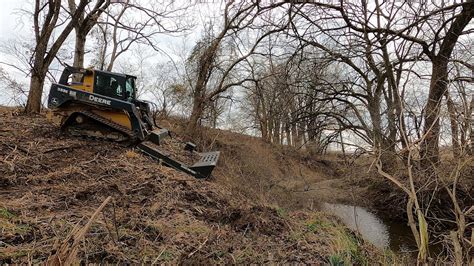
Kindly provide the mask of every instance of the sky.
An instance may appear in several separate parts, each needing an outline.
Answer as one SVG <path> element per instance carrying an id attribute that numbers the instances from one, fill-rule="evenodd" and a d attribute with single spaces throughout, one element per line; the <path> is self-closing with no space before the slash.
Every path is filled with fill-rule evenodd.
<path id="1" fill-rule="evenodd" d="M 2 46 L 9 43 L 10 40 L 17 38 L 23 34 L 27 33 L 30 29 L 25 29 L 24 26 L 18 24 L 19 19 L 19 15 L 17 12 L 28 4 L 28 0 L 0 0 L 0 67 L 8 71 L 9 74 L 16 79 L 21 81 L 26 82 L 27 78 L 22 74 L 10 67 L 6 65 L 1 63 L 2 62 L 10 63 L 13 61 L 6 54 L 2 52 L 3 50 Z M 1 92 L 0 97 L 0 104 L 10 104 L 10 95 Z"/>
<path id="2" fill-rule="evenodd" d="M 23 0 L 0 0 L 0 6 L 1 4 L 0 13 L 0 40 L 6 40 L 10 36 L 15 33 L 16 26 L 17 22 L 17 15 L 14 14 L 16 10 L 20 9 L 27 1 Z"/>

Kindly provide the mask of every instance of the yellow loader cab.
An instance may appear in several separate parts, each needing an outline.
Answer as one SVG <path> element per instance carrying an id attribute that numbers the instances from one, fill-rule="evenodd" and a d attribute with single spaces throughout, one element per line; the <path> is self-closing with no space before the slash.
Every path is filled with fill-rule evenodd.
<path id="1" fill-rule="evenodd" d="M 67 66 L 64 70 L 58 83 L 52 84 L 48 100 L 48 107 L 52 110 L 49 116 L 52 121 L 60 121 L 61 130 L 75 136 L 83 136 L 137 144 L 137 148 L 144 153 L 162 162 L 166 165 L 177 169 L 199 178 L 204 178 L 210 175 L 218 160 L 219 152 L 197 153 L 202 156 L 199 161 L 189 167 L 169 157 L 166 153 L 154 147 L 160 145 L 165 138 L 170 136 L 169 131 L 161 128 L 155 129 L 151 119 L 152 115 L 149 103 L 136 99 L 136 76 L 91 69 L 78 68 Z M 185 148 L 186 152 L 195 152 L 195 145 L 191 143 L 186 143 Z M 148 145 L 150 141 L 154 145 Z"/>

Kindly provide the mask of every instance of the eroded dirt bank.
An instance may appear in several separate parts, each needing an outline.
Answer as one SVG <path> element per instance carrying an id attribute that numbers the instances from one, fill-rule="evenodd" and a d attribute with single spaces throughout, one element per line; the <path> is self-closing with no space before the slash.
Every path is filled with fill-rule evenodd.
<path id="1" fill-rule="evenodd" d="M 56 127 L 47 123 L 43 115 L 25 117 L 15 109 L 1 108 L 0 116 L 0 262 L 5 263 L 43 262 L 56 252 L 58 247 L 76 224 L 84 225 L 95 210 L 109 195 L 113 198 L 93 223 L 80 245 L 77 259 L 86 262 L 131 262 L 250 263 L 280 262 L 317 263 L 333 261 L 345 261 L 353 263 L 380 262 L 388 259 L 344 227 L 335 218 L 320 212 L 288 211 L 268 202 L 258 195 L 249 198 L 235 183 L 226 183 L 224 170 L 231 172 L 228 164 L 235 154 L 224 155 L 216 180 L 200 181 L 169 168 L 164 167 L 131 149 L 113 143 L 60 136 Z M 257 176 L 250 182 L 260 183 Z"/>

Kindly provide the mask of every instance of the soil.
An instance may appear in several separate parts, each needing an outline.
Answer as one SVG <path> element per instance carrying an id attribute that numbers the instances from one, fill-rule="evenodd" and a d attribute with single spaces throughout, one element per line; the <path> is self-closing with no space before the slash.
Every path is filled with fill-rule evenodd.
<path id="1" fill-rule="evenodd" d="M 132 148 L 109 142 L 69 137 L 60 134 L 57 127 L 47 122 L 44 115 L 26 116 L 11 108 L 0 108 L 0 263 L 42 263 L 56 253 L 59 247 L 76 225 L 83 226 L 103 201 L 111 195 L 112 200 L 94 221 L 81 242 L 76 260 L 86 263 L 97 262 L 126 263 L 275 263 L 328 263 L 331 256 L 335 254 L 333 232 L 341 226 L 336 220 L 322 213 L 286 212 L 261 200 L 250 198 L 230 184 L 225 185 L 225 158 L 214 180 L 197 180 L 192 177 L 161 165 Z M 379 258 L 374 250 L 362 240 L 353 235 L 357 244 L 356 251 L 371 261 Z M 316 220 L 318 224 L 331 224 L 316 230 L 307 223 Z M 323 186 L 331 187 L 330 181 Z"/>

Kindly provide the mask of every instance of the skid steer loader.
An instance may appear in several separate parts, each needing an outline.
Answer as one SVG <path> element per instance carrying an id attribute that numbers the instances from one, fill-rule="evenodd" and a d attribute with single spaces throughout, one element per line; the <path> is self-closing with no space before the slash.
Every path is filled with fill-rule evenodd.
<path id="1" fill-rule="evenodd" d="M 156 127 L 152 121 L 154 121 L 149 103 L 136 99 L 136 77 L 129 75 L 91 69 L 78 68 L 66 66 L 58 83 L 52 84 L 48 99 L 48 106 L 51 110 L 47 117 L 52 121 L 58 121 L 62 130 L 74 135 L 105 139 L 120 142 L 124 142 L 135 145 L 142 152 L 170 167 L 180 170 L 197 178 L 205 178 L 209 177 L 217 163 L 219 156 L 219 151 L 198 153 L 193 143 L 183 143 L 183 153 L 193 154 L 190 157 L 198 160 L 189 166 L 171 157 L 168 152 L 160 148 L 171 134 L 167 129 Z"/>

